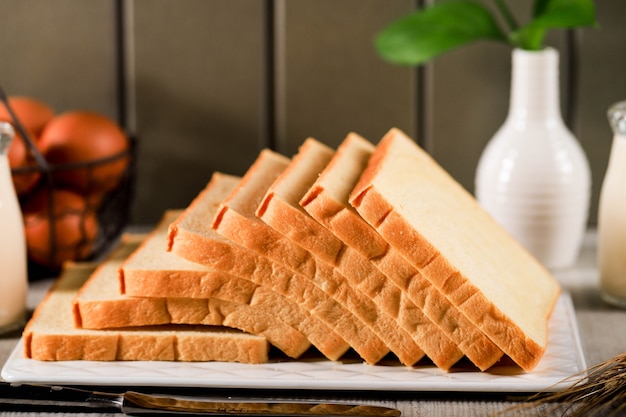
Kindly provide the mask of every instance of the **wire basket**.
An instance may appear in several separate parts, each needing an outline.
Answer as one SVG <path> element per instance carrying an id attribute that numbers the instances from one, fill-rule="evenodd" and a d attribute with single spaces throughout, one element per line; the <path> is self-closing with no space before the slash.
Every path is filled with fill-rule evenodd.
<path id="1" fill-rule="evenodd" d="M 134 198 L 136 177 L 136 138 L 126 135 L 128 142 L 126 150 L 109 157 L 71 164 L 52 164 L 47 161 L 11 108 L 6 96 L 0 88 L 0 97 L 13 119 L 13 123 L 18 134 L 13 140 L 23 140 L 28 152 L 35 162 L 27 166 L 11 169 L 14 181 L 21 176 L 38 175 L 38 181 L 32 190 L 19 195 L 20 202 L 24 216 L 28 239 L 29 218 L 26 207 L 34 195 L 43 196 L 46 210 L 34 220 L 42 222 L 38 227 L 45 228 L 38 237 L 44 240 L 45 250 L 39 252 L 29 242 L 28 253 L 29 280 L 48 277 L 58 272 L 65 261 L 94 261 L 100 259 L 118 239 L 130 219 L 130 210 Z M 99 194 L 98 199 L 90 199 L 90 187 L 96 186 L 93 174 L 96 170 L 123 162 L 125 166 L 114 187 Z M 62 247 L 58 243 L 63 232 L 57 224 L 63 216 L 74 216 L 73 225 L 78 236 L 69 247 Z M 58 178 L 58 173 L 86 176 L 88 189 L 78 193 L 69 190 Z M 71 193 L 84 198 L 84 207 L 62 207 L 56 199 L 61 193 Z"/>

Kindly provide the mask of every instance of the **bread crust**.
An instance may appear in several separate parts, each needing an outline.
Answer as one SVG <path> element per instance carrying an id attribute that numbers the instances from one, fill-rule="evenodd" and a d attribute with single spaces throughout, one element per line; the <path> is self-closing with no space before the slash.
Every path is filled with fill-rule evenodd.
<path id="1" fill-rule="evenodd" d="M 394 140 L 407 140 L 405 134 L 394 128 L 383 138 L 351 195 L 350 202 L 365 219 L 424 276 L 435 286 L 473 323 L 524 370 L 529 371 L 535 367 L 543 355 L 546 347 L 526 335 L 517 323 L 501 312 L 478 288 L 474 286 L 469 278 L 463 276 L 458 269 L 444 258 L 433 244 L 426 239 L 396 209 L 376 186 L 376 178 L 384 167 L 383 161 L 387 156 Z M 549 295 L 548 317 L 558 297 L 558 290 Z M 513 251 L 518 250 L 516 245 L 512 243 Z M 547 340 L 547 322 L 545 328 Z"/>
<path id="2" fill-rule="evenodd" d="M 348 269 L 358 265 L 351 265 L 350 256 L 341 252 L 335 266 L 324 264 L 320 258 L 316 260 L 316 272 L 308 277 L 320 287 L 325 289 L 329 293 L 338 293 L 337 289 L 341 289 L 340 297 L 336 299 L 353 312 L 385 342 L 390 350 L 399 358 L 402 363 L 409 365 L 413 364 L 424 356 L 424 349 L 412 338 L 417 325 L 413 321 L 415 312 L 410 304 L 398 294 L 390 293 L 383 282 L 378 285 L 371 285 L 370 271 L 345 274 Z M 267 209 L 259 215 L 269 225 L 282 232 L 281 225 L 297 224 L 299 229 L 304 230 L 304 219 L 305 213 L 296 210 L 279 198 L 272 198 L 272 202 L 263 204 Z M 321 250 L 310 247 L 317 253 Z M 399 325 L 398 320 L 405 326 Z M 443 367 L 445 362 L 440 362 Z"/>
<path id="3" fill-rule="evenodd" d="M 314 185 L 305 196 L 300 203 L 305 210 L 317 221 L 322 224 L 330 230 L 342 241 L 347 245 L 357 249 L 362 255 L 368 259 L 376 258 L 384 255 L 388 249 L 388 245 L 380 235 L 371 228 L 363 228 L 360 224 L 361 219 L 352 208 L 345 205 L 338 201 L 331 195 L 320 185 Z"/>
<path id="4" fill-rule="evenodd" d="M 173 262 L 169 270 L 155 270 L 163 277 L 169 278 L 162 283 L 166 296 L 162 297 L 129 296 L 121 294 L 117 290 L 117 273 L 120 266 L 126 264 L 128 253 L 132 253 L 137 261 L 145 258 L 149 259 L 160 254 L 152 252 L 161 249 L 165 255 L 165 233 L 170 222 L 177 217 L 180 213 L 166 213 L 152 233 L 148 237 L 123 236 L 120 244 L 103 263 L 99 265 L 82 286 L 72 302 L 75 326 L 87 329 L 108 329 L 170 324 L 205 325 L 232 327 L 248 333 L 265 337 L 272 344 L 289 356 L 295 358 L 303 354 L 310 346 L 307 338 L 294 328 L 286 324 L 280 317 L 256 300 L 268 298 L 260 293 L 266 290 L 254 285 L 250 286 L 251 290 L 243 302 L 236 291 L 214 291 L 222 298 L 186 298 L 167 294 L 168 283 L 176 283 L 181 280 L 196 287 L 205 283 L 191 279 L 182 279 L 190 272 L 197 272 L 201 267 L 186 269 L 188 265 L 184 262 Z M 230 277 L 235 281 L 250 282 L 236 277 Z M 150 273 L 147 268 L 143 272 Z"/>
<path id="5" fill-rule="evenodd" d="M 75 328 L 72 313 L 72 301 L 79 289 L 96 266 L 68 264 L 60 276 L 38 306 L 24 331 L 24 353 L 27 358 L 45 361 L 75 360 L 112 361 L 139 360 L 164 361 L 225 361 L 251 363 L 263 363 L 268 361 L 268 342 L 264 337 L 256 336 L 225 328 L 208 326 L 156 326 L 131 329 L 92 330 Z"/>
<path id="6" fill-rule="evenodd" d="M 314 219 L 322 224 L 327 228 L 345 244 L 356 249 L 364 256 L 369 259 L 384 255 L 388 249 L 388 244 L 373 228 L 362 228 L 360 217 L 349 204 L 349 195 L 360 175 L 366 167 L 375 146 L 360 135 L 350 132 L 338 148 L 334 156 L 316 180 L 309 188 L 299 203 Z"/>
<path id="7" fill-rule="evenodd" d="M 317 220 L 349 246 L 370 260 L 373 265 L 391 281 L 395 283 L 406 295 L 441 332 L 434 332 L 428 338 L 436 350 L 438 344 L 445 345 L 441 338 L 446 338 L 457 347 L 460 353 L 465 354 L 480 370 L 486 370 L 498 361 L 503 352 L 468 320 L 433 286 L 396 250 L 388 245 L 384 238 L 359 215 L 349 203 L 350 192 L 355 186 L 375 149 L 367 140 L 355 134 L 350 134 L 339 147 L 335 156 L 301 201 L 302 206 Z M 340 188 L 335 185 L 340 181 L 344 182 Z M 351 170 L 347 170 L 348 163 L 352 164 Z M 450 353 L 450 358 L 456 357 Z"/>
<path id="8" fill-rule="evenodd" d="M 269 189 L 257 212 L 259 217 L 282 234 L 287 235 L 314 255 L 324 259 L 329 241 L 341 248 L 337 259 L 333 261 L 335 275 L 361 293 L 361 305 L 368 305 L 367 311 L 379 311 L 377 333 L 402 360 L 402 356 L 417 351 L 425 352 L 434 363 L 442 369 L 447 370 L 463 356 L 462 352 L 436 327 L 396 284 L 390 281 L 370 263 L 368 259 L 349 246 L 344 244 L 339 238 L 308 214 L 300 205 L 301 200 L 311 201 L 315 199 L 308 192 L 326 165 L 311 166 L 311 161 L 322 158 L 323 145 L 310 138 L 303 146 L 287 168 Z M 330 206 L 331 211 L 339 205 L 333 202 Z M 332 162 L 332 153 L 327 159 Z M 301 236 L 312 236 L 302 240 Z"/>
<path id="9" fill-rule="evenodd" d="M 316 266 L 314 274 L 307 276 L 321 288 L 343 289 L 340 293 L 327 291 L 363 321 L 364 325 L 372 330 L 405 365 L 412 365 L 424 356 L 424 351 L 415 339 L 417 324 L 413 321 L 418 313 L 413 310 L 410 301 L 388 290 L 383 283 L 375 288 L 367 288 L 366 278 L 376 272 L 366 266 L 357 264 L 354 256 L 350 256 L 350 250 L 339 239 L 308 215 L 298 203 L 302 197 L 332 157 L 334 151 L 310 137 L 302 146 L 299 152 L 279 177 L 270 185 L 255 214 L 273 229 L 290 240 L 292 245 L 291 252 L 298 251 L 309 253 Z M 394 306 L 394 301 L 402 302 L 404 309 Z M 273 259 L 280 262 L 283 258 L 278 252 Z M 284 265 L 295 270 L 298 266 L 294 266 L 284 262 Z"/>
<path id="10" fill-rule="evenodd" d="M 424 354 L 406 332 L 387 316 L 367 297 L 356 289 L 339 274 L 335 274 L 332 267 L 314 256 L 294 241 L 273 229 L 256 216 L 255 211 L 268 188 L 273 184 L 275 179 L 289 173 L 290 164 L 285 171 L 283 161 L 271 157 L 271 153 L 265 152 L 260 155 L 231 194 L 221 203 L 212 225 L 213 229 L 226 238 L 276 262 L 312 283 L 346 311 L 346 319 L 353 322 L 350 332 L 341 334 L 355 351 L 368 362 L 373 358 L 381 358 L 391 349 L 404 365 L 411 365 L 420 360 Z M 289 225 L 291 218 L 282 216 L 285 224 Z M 305 147 L 314 143 L 310 139 L 305 143 Z M 379 351 L 371 351 L 372 347 L 376 347 Z M 259 178 L 268 178 L 261 182 Z M 255 185 L 249 184 L 254 180 Z M 302 182 L 299 177 L 297 183 Z"/>
<path id="11" fill-rule="evenodd" d="M 35 331 L 28 334 L 24 341 L 27 345 L 25 352 L 27 358 L 43 361 L 71 361 L 75 360 L 98 361 L 182 361 L 186 362 L 199 361 L 204 362 L 213 361 L 236 362 L 255 364 L 268 362 L 267 349 L 267 341 L 261 337 L 255 340 L 241 339 L 238 333 L 236 342 L 230 334 L 222 334 L 223 330 L 204 328 L 193 334 L 187 334 L 188 330 L 177 328 L 171 328 L 167 335 L 161 328 L 135 330 L 99 330 L 92 333 L 80 335 L 50 334 Z"/>
<path id="12" fill-rule="evenodd" d="M 218 205 L 211 202 L 209 193 L 223 186 L 224 174 L 216 173 L 208 185 L 196 198 L 176 221 L 170 225 L 168 236 L 168 250 L 192 262 L 196 262 L 216 269 L 225 271 L 271 289 L 284 297 L 281 305 L 286 314 L 281 317 L 305 335 L 314 346 L 329 359 L 336 360 L 344 354 L 350 346 L 334 329 L 349 325 L 346 320 L 346 314 L 337 309 L 334 304 L 299 276 L 271 262 L 267 259 L 224 238 L 211 229 L 210 220 Z M 207 217 L 209 221 L 197 221 L 198 212 Z M 237 182 L 226 190 L 230 192 Z M 213 214 L 207 214 L 212 210 Z"/>
<path id="13" fill-rule="evenodd" d="M 234 328 L 252 334 L 265 337 L 270 343 L 291 358 L 298 358 L 311 347 L 307 338 L 294 328 L 281 321 L 278 317 L 258 306 L 231 302 L 219 299 L 156 298 L 125 297 L 121 299 L 94 301 L 75 301 L 74 307 L 75 315 L 79 315 L 83 328 L 95 330 L 151 326 L 167 324 L 176 324 L 222 326 Z"/>
<path id="14" fill-rule="evenodd" d="M 237 243 L 266 257 L 269 261 L 281 266 L 299 279 L 312 284 L 316 295 L 321 299 L 327 299 L 328 311 L 335 310 L 340 313 L 345 324 L 338 332 L 363 359 L 370 363 L 376 363 L 388 353 L 389 349 L 377 333 L 372 327 L 380 318 L 374 306 L 362 297 L 358 296 L 352 288 L 348 286 L 334 274 L 332 268 L 324 264 L 320 264 L 305 251 L 294 250 L 293 243 L 281 237 L 285 245 L 281 245 L 281 250 L 277 252 L 271 251 L 262 251 L 259 247 L 265 246 L 264 241 L 258 242 L 257 239 L 265 235 L 261 232 L 255 233 L 237 232 L 241 230 L 254 228 L 245 217 L 237 214 L 233 210 L 226 208 L 224 218 L 232 219 L 237 218 L 235 222 L 230 221 L 216 224 L 218 234 L 224 231 L 223 235 L 230 238 Z M 412 364 L 419 360 L 423 354 L 418 351 L 402 355 L 403 363 Z M 292 259 L 302 252 L 308 255 L 299 263 L 290 264 L 280 259 Z M 253 230 L 258 230 L 263 228 L 257 227 Z M 274 245 L 275 249 L 280 245 Z"/>
<path id="15" fill-rule="evenodd" d="M 340 240 L 322 228 L 316 228 L 317 223 L 298 205 L 301 196 L 300 190 L 308 190 L 313 181 L 307 171 L 320 173 L 335 152 L 313 138 L 308 138 L 300 148 L 299 152 L 287 166 L 277 179 L 266 187 L 260 202 L 255 209 L 256 216 L 266 222 L 263 218 L 276 214 L 274 217 L 276 226 L 270 225 L 272 229 L 279 231 L 279 235 L 287 237 L 289 242 L 295 242 L 309 252 L 315 251 L 315 257 L 333 266 L 336 264 L 344 245 Z M 277 212 L 270 206 L 277 197 L 278 210 L 289 205 L 295 211 L 300 211 L 302 215 Z M 307 156 L 312 152 L 316 153 L 311 157 Z M 323 252 L 318 248 L 324 248 Z"/>
<path id="16" fill-rule="evenodd" d="M 217 269 L 221 268 L 245 279 L 249 279 L 261 286 L 265 285 L 283 296 L 280 300 L 281 318 L 305 335 L 314 346 L 325 356 L 331 360 L 337 360 L 350 348 L 349 344 L 335 332 L 331 326 L 313 314 L 324 314 L 324 305 L 318 306 L 315 299 L 310 299 L 301 288 L 291 285 L 289 276 L 276 276 L 272 271 L 274 266 L 265 264 L 256 265 L 256 260 L 251 258 L 248 252 L 227 244 L 214 245 L 215 241 L 201 237 L 194 233 L 174 227 L 170 227 L 171 245 L 170 250 L 174 253 L 191 261 L 211 266 Z M 210 251 L 201 250 L 204 247 L 211 247 Z"/>
<path id="17" fill-rule="evenodd" d="M 172 210 L 166 212 L 160 222 L 148 236 L 140 241 L 139 246 L 122 262 L 118 272 L 120 284 L 120 293 L 128 296 L 166 298 L 216 298 L 233 302 L 249 304 L 258 286 L 248 280 L 186 260 L 167 252 L 167 235 L 169 225 L 180 216 L 183 210 Z"/>

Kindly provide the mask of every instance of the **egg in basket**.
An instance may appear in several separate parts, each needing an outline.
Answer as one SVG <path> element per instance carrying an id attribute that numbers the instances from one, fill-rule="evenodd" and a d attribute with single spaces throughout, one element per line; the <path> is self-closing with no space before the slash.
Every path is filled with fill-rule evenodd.
<path id="1" fill-rule="evenodd" d="M 0 120 L 12 122 L 17 133 L 9 149 L 8 155 L 13 180 L 23 214 L 29 261 L 29 277 L 33 278 L 58 271 L 64 262 L 93 260 L 102 255 L 115 241 L 128 222 L 134 190 L 134 158 L 135 142 L 113 121 L 101 114 L 89 111 L 69 111 L 59 114 L 42 101 L 30 97 L 16 96 L 7 97 L 2 91 L 0 110 Z"/>

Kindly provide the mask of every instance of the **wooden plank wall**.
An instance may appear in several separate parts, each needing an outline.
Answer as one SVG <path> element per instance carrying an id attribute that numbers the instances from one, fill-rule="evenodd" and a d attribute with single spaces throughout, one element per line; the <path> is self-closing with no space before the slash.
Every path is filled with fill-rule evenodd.
<path id="1" fill-rule="evenodd" d="M 80 108 L 98 111 L 119 121 L 138 139 L 138 176 L 132 223 L 153 224 L 165 209 L 185 207 L 216 170 L 241 176 L 262 147 L 271 147 L 290 156 L 309 135 L 335 147 L 349 131 L 355 131 L 375 142 L 392 126 L 402 128 L 421 144 L 470 191 L 477 162 L 484 145 L 506 117 L 508 102 L 511 52 L 503 46 L 483 42 L 451 53 L 420 69 L 394 67 L 377 57 L 371 45 L 375 33 L 389 22 L 429 0 L 95 0 L 1 0 L 0 5 L 0 85 L 10 94 L 32 95 L 50 103 L 58 112 Z M 612 137 L 605 115 L 609 105 L 626 97 L 626 28 L 620 21 L 626 10 L 626 2 L 597 0 L 599 28 L 551 35 L 550 42 L 561 51 L 562 103 L 564 116 L 587 152 L 593 171 L 594 195 L 590 222 L 594 224 L 598 194 L 607 161 Z M 521 11 L 530 1 L 514 2 Z"/>

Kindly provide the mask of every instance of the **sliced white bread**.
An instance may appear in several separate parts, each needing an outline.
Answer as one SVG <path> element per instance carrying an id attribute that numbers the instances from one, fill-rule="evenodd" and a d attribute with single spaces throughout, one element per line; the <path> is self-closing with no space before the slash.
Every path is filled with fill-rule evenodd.
<path id="1" fill-rule="evenodd" d="M 366 257 L 385 275 L 399 286 L 433 323 L 481 370 L 489 369 L 502 355 L 502 351 L 473 324 L 433 285 L 395 249 L 389 246 L 385 240 L 349 205 L 349 196 L 366 166 L 375 148 L 373 144 L 355 133 L 350 133 L 338 148 L 334 157 L 301 200 L 301 204 L 308 213 L 331 231 L 346 244 Z"/>
<path id="2" fill-rule="evenodd" d="M 463 356 L 462 352 L 430 322 L 398 286 L 389 280 L 369 262 L 367 258 L 345 244 L 321 224 L 315 220 L 300 206 L 299 202 L 332 158 L 335 152 L 325 145 L 314 139 L 307 139 L 288 167 L 269 188 L 256 214 L 278 232 L 289 236 L 297 243 L 314 255 L 331 263 L 335 270 L 348 285 L 358 290 L 361 295 L 362 305 L 367 305 L 378 325 L 377 330 L 379 335 L 397 356 L 404 355 L 410 357 L 411 353 L 424 352 L 439 367 L 447 370 Z M 335 248 L 340 248 L 335 256 Z"/>
<path id="3" fill-rule="evenodd" d="M 300 204 L 311 216 L 330 230 L 346 244 L 356 249 L 369 259 L 380 257 L 388 251 L 389 247 L 386 241 L 372 227 L 362 228 L 363 218 L 349 205 L 348 198 L 375 148 L 374 144 L 357 134 L 352 132 L 341 143 L 332 159 L 300 200 Z"/>
<path id="4" fill-rule="evenodd" d="M 289 160 L 281 155 L 270 151 L 263 151 L 244 176 L 239 184 L 220 206 L 212 225 L 214 229 L 225 237 L 264 256 L 301 276 L 312 283 L 337 303 L 328 306 L 339 312 L 346 323 L 338 323 L 337 331 L 367 363 L 377 363 L 391 349 L 403 364 L 412 365 L 423 357 L 424 353 L 407 334 L 392 319 L 381 313 L 373 302 L 363 294 L 357 291 L 339 274 L 335 274 L 331 266 L 316 258 L 290 238 L 273 229 L 256 216 L 255 212 L 269 188 L 289 165 Z M 285 226 L 302 230 L 298 223 Z M 316 159 L 315 164 L 323 163 L 323 159 Z"/>
<path id="5" fill-rule="evenodd" d="M 548 337 L 547 322 L 560 292 L 559 284 L 553 276 L 480 207 L 476 200 L 438 164 L 412 140 L 398 129 L 391 129 L 379 143 L 350 198 L 350 203 L 376 230 L 434 285 L 506 354 L 525 370 L 530 371 L 535 367 L 545 352 Z"/>
<path id="6" fill-rule="evenodd" d="M 280 311 L 277 315 L 305 335 L 312 345 L 328 358 L 336 361 L 350 348 L 349 344 L 334 331 L 335 324 L 344 318 L 333 316 L 334 310 L 328 308 L 327 300 L 321 298 L 316 291 L 311 291 L 310 283 L 284 268 L 271 262 L 266 258 L 221 236 L 211 228 L 211 222 L 215 215 L 219 205 L 239 183 L 240 178 L 220 173 L 214 173 L 210 182 L 198 195 L 175 222 L 170 225 L 168 236 L 168 250 L 187 260 L 214 268 L 251 281 L 258 285 L 272 290 L 280 296 L 268 304 L 273 304 L 276 309 Z"/>
<path id="7" fill-rule="evenodd" d="M 272 344 L 289 356 L 295 358 L 300 356 L 311 346 L 306 337 L 280 319 L 273 307 L 263 307 L 265 289 L 259 288 L 248 297 L 248 303 L 232 300 L 240 298 L 235 294 L 223 292 L 220 298 L 144 297 L 129 296 L 120 294 L 118 283 L 118 270 L 131 253 L 144 253 L 146 247 L 155 247 L 148 241 L 157 240 L 162 244 L 157 246 L 161 252 L 165 252 L 164 237 L 170 223 L 178 217 L 179 211 L 169 211 L 163 217 L 155 229 L 149 236 L 124 235 L 121 244 L 101 266 L 97 268 L 80 290 L 73 301 L 73 311 L 76 326 L 88 329 L 106 329 L 167 324 L 183 324 L 223 326 L 235 328 L 250 333 L 265 337 Z M 167 270 L 171 272 L 171 280 L 183 279 L 187 272 L 204 268 L 198 265 L 185 266 L 189 261 L 173 259 Z M 170 253 L 166 253 L 167 257 L 177 257 Z M 150 257 L 158 255 L 153 252 Z"/>
<path id="8" fill-rule="evenodd" d="M 264 337 L 248 334 L 235 329 L 222 327 L 173 325 L 144 327 L 140 329 L 89 330 L 75 327 L 72 311 L 72 301 L 81 287 L 96 268 L 97 264 L 68 264 L 43 300 L 38 306 L 23 333 L 25 357 L 45 361 L 66 361 L 75 360 L 108 361 L 142 360 L 151 361 L 218 361 L 252 363 L 263 363 L 268 361 L 268 342 Z"/>
<path id="9" fill-rule="evenodd" d="M 152 297 L 218 298 L 230 301 L 249 304 L 258 286 L 250 281 L 232 275 L 226 272 L 192 262 L 167 251 L 167 237 L 169 224 L 176 220 L 183 211 L 182 210 L 168 212 L 160 223 L 141 244 L 122 264 L 119 271 L 119 293 L 131 296 Z"/>

